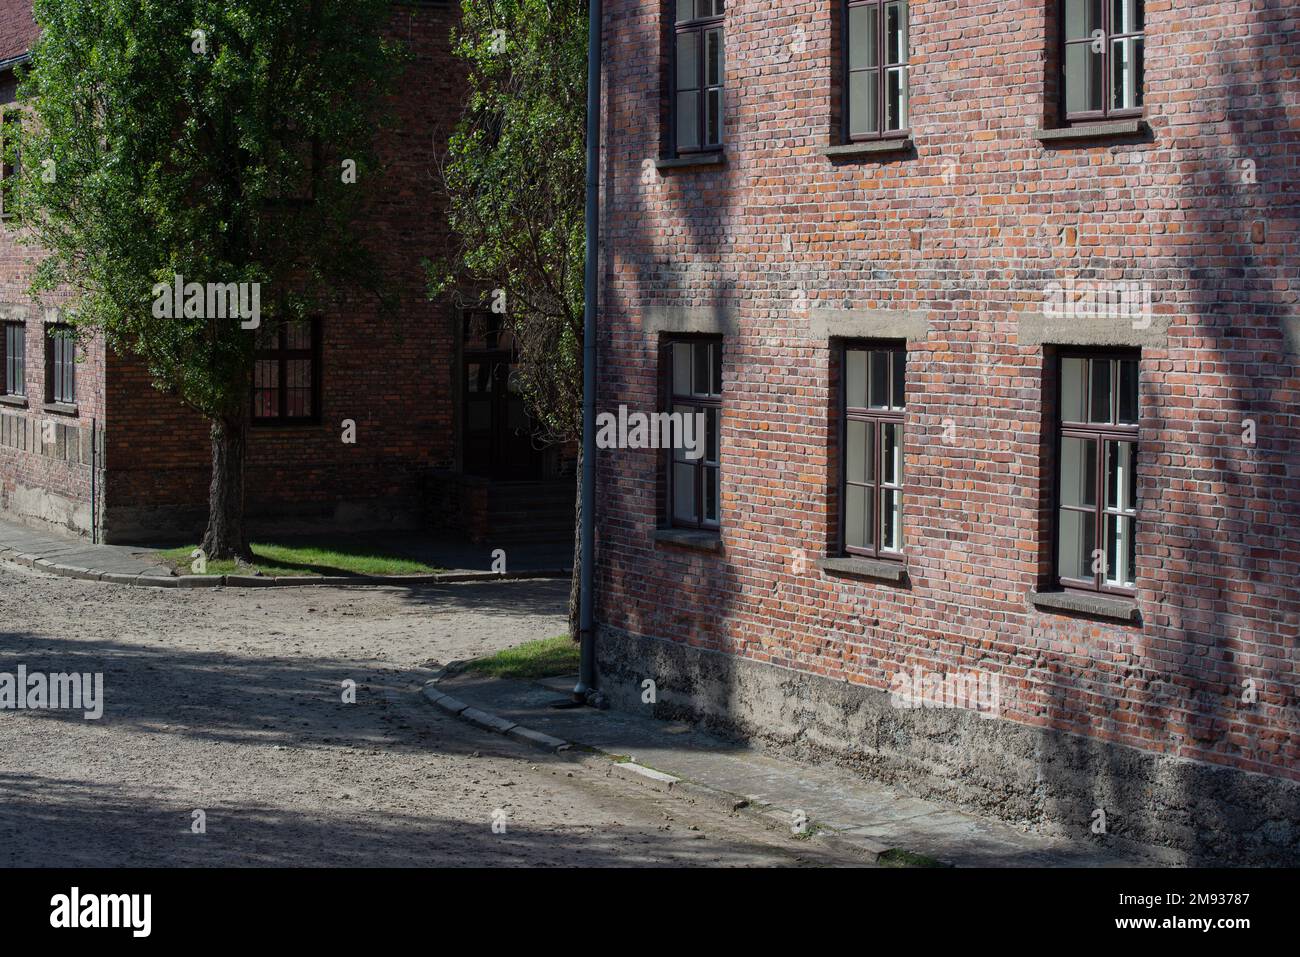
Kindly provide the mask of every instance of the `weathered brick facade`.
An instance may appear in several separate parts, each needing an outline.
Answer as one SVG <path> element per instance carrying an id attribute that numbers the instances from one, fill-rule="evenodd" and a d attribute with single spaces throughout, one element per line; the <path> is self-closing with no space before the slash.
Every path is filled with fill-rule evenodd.
<path id="1" fill-rule="evenodd" d="M 664 399 L 660 345 L 674 331 L 723 336 L 720 535 L 665 535 L 665 464 L 655 451 L 603 451 L 600 466 L 599 646 L 603 691 L 639 708 L 642 678 L 656 679 L 661 712 L 692 712 L 749 734 L 835 753 L 842 761 L 1021 820 L 1087 831 L 1093 808 L 1108 809 L 1112 834 L 1162 842 L 1194 853 L 1295 859 L 1298 853 L 1300 564 L 1300 282 L 1297 269 L 1300 163 L 1300 11 L 1292 0 L 1151 0 L 1146 5 L 1145 120 L 1089 137 L 1060 138 L 1055 0 L 914 0 L 911 4 L 911 132 L 900 150 L 839 155 L 839 0 L 787 3 L 727 0 L 724 144 L 720 162 L 685 164 L 668 154 L 671 4 L 652 0 L 606 0 L 600 407 L 660 408 Z M 1140 349 L 1136 623 L 1048 607 L 1054 586 L 1056 357 L 1070 344 Z M 900 582 L 827 571 L 817 561 L 839 553 L 839 341 L 906 340 L 905 575 Z M 882 707 L 893 675 L 913 670 L 996 675 L 1003 688 L 1000 720 Z M 1049 289 L 1072 280 L 1136 281 L 1152 294 L 1152 315 L 1137 323 L 1045 315 Z"/>
<path id="2" fill-rule="evenodd" d="M 396 125 L 378 150 L 386 167 L 361 228 L 385 272 L 385 288 L 396 300 L 396 317 L 382 314 L 373 298 L 359 299 L 322 316 L 320 424 L 254 428 L 248 449 L 247 504 L 253 527 L 380 526 L 418 522 L 431 470 L 456 468 L 457 310 L 449 300 L 429 302 L 423 260 L 445 254 L 449 238 L 434 179 L 435 159 L 463 99 L 463 70 L 450 54 L 450 30 L 460 13 L 451 3 L 395 3 L 392 33 L 411 53 L 395 105 Z M 37 250 L 20 244 L 14 228 L 0 225 L 0 304 L 28 317 L 27 405 L 0 404 L 0 509 L 28 520 L 39 519 L 89 533 L 92 520 L 91 465 L 87 454 L 69 461 L 51 445 L 43 450 L 31 443 L 48 418 L 58 421 L 59 447 L 66 450 L 65 430 L 89 436 L 92 420 L 104 433 L 93 511 L 105 541 L 197 534 L 205 518 L 211 456 L 206 423 L 151 387 L 143 368 L 129 357 L 105 356 L 102 341 L 90 334 L 81 342 L 75 415 L 46 411 L 39 310 L 27 288 Z M 0 4 L 0 60 L 22 55 L 35 37 L 28 1 L 6 0 Z M 343 444 L 343 421 L 356 422 L 356 444 Z"/>

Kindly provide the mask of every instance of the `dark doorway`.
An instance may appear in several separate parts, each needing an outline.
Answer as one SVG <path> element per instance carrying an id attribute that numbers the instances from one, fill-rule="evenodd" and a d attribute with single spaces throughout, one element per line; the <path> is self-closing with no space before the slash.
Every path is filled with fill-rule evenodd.
<path id="1" fill-rule="evenodd" d="M 487 310 L 474 310 L 463 313 L 462 393 L 462 446 L 463 473 L 503 480 L 534 480 L 542 477 L 544 456 L 534 440 L 534 427 L 514 376 L 515 349 L 511 334 L 502 328 L 501 317 Z"/>

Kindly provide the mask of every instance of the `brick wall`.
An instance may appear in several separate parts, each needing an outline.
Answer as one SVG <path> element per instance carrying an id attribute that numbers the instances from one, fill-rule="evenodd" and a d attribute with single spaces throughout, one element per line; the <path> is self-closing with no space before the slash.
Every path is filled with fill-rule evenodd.
<path id="1" fill-rule="evenodd" d="M 88 332 L 79 337 L 76 373 L 77 408 L 52 408 L 47 401 L 45 327 L 67 303 L 67 294 L 51 294 L 38 304 L 28 291 L 32 273 L 42 251 L 24 243 L 12 219 L 0 216 L 0 322 L 22 322 L 25 326 L 25 397 L 0 396 L 0 510 L 21 519 L 52 523 L 83 534 L 90 533 L 102 502 L 105 351 L 102 337 Z M 22 53 L 34 35 L 28 7 L 5 2 L 0 5 L 0 61 Z M 13 100 L 15 84 L 11 70 L 0 75 L 0 107 Z M 92 455 L 92 442 L 99 442 Z"/>
<path id="2" fill-rule="evenodd" d="M 600 462 L 600 621 L 614 632 L 667 640 L 880 690 L 899 669 L 993 672 L 1003 679 L 1005 718 L 1159 753 L 1300 781 L 1296 662 L 1300 615 L 1300 336 L 1288 341 L 1298 315 L 1296 182 L 1300 179 L 1300 24 L 1288 0 L 1152 0 L 1146 4 L 1146 134 L 1059 143 L 1035 135 L 1055 121 L 1051 4 L 1042 0 L 916 0 L 911 4 L 912 148 L 836 161 L 821 151 L 837 142 L 832 72 L 838 6 L 828 0 L 782 4 L 730 0 L 726 16 L 725 164 L 656 169 L 664 140 L 662 94 L 669 50 L 661 2 L 607 0 L 600 407 L 655 408 L 660 400 L 656 352 L 663 328 L 725 328 L 721 552 L 706 552 L 655 541 L 663 476 L 654 451 L 604 451 Z M 1089 339 L 1089 328 L 1038 333 L 1047 286 L 1070 278 L 1144 282 L 1153 294 L 1154 333 L 1142 340 L 1136 603 L 1143 622 L 1130 626 L 1040 610 L 1027 597 L 1052 579 L 1051 371 L 1056 340 Z M 907 586 L 828 575 L 814 565 L 837 541 L 834 319 L 870 314 L 925 319 L 926 331 L 907 344 L 906 482 Z M 1257 422 L 1257 444 L 1242 442 L 1244 419 Z M 1242 704 L 1246 679 L 1257 684 L 1258 702 Z"/>

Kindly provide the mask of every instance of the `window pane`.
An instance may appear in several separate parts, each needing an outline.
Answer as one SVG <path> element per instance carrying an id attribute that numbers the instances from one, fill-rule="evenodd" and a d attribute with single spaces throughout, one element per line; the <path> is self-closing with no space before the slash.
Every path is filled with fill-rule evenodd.
<path id="1" fill-rule="evenodd" d="M 1108 423 L 1112 421 L 1111 409 L 1112 387 L 1112 361 L 1104 359 L 1094 359 L 1089 361 L 1091 376 L 1090 401 L 1090 414 L 1089 421 L 1100 423 Z"/>
<path id="2" fill-rule="evenodd" d="M 692 522 L 696 521 L 695 479 L 696 467 L 689 463 L 674 462 L 672 466 L 673 484 L 673 517 L 677 520 Z"/>
<path id="3" fill-rule="evenodd" d="M 1138 362 L 1134 360 L 1120 360 L 1119 365 L 1119 407 L 1118 422 L 1125 424 L 1138 424 Z"/>
<path id="4" fill-rule="evenodd" d="M 1142 31 L 1144 27 L 1144 0 L 1112 0 L 1110 34 L 1117 34 L 1133 33 Z"/>
<path id="5" fill-rule="evenodd" d="M 896 410 L 905 408 L 905 382 L 906 351 L 901 349 L 892 353 L 893 361 L 892 396 L 892 405 Z"/>
<path id="6" fill-rule="evenodd" d="M 722 32 L 719 28 L 705 32 L 705 78 L 706 85 L 717 86 L 722 84 L 723 69 L 722 64 L 723 57 Z"/>
<path id="7" fill-rule="evenodd" d="M 878 30 L 878 6 L 871 4 L 850 7 L 848 24 L 849 36 L 849 49 L 848 64 L 850 70 L 857 70 L 868 67 L 878 66 L 879 35 Z"/>
<path id="8" fill-rule="evenodd" d="M 1061 373 L 1062 377 L 1061 388 L 1061 420 L 1068 422 L 1084 422 L 1085 382 L 1086 359 L 1080 358 L 1067 358 L 1062 361 Z"/>
<path id="9" fill-rule="evenodd" d="M 871 522 L 870 509 L 871 502 L 869 490 L 860 486 L 848 486 L 846 490 L 845 505 L 845 523 L 844 534 L 846 547 L 855 548 L 871 548 L 866 532 Z"/>
<path id="10" fill-rule="evenodd" d="M 1102 67 L 1102 52 L 1094 52 L 1090 43 L 1067 44 L 1066 53 L 1066 106 L 1068 114 L 1102 110 L 1104 105 Z"/>
<path id="11" fill-rule="evenodd" d="M 1135 510 L 1134 442 L 1106 441 L 1107 466 L 1106 493 L 1106 507 L 1128 511 Z"/>
<path id="12" fill-rule="evenodd" d="M 691 421 L 690 429 L 694 427 L 692 416 L 701 410 L 690 406 L 674 405 L 671 413 L 679 415 L 683 423 Z M 671 458 L 676 461 L 689 462 L 698 461 L 698 459 L 692 459 L 688 457 L 688 450 L 684 444 L 674 445 L 671 451 Z M 652 432 L 655 427 L 651 425 Z"/>
<path id="13" fill-rule="evenodd" d="M 1134 109 L 1142 106 L 1143 39 L 1139 37 L 1113 41 L 1111 54 L 1111 109 Z"/>
<path id="14" fill-rule="evenodd" d="M 851 136 L 865 135 L 879 132 L 878 110 L 879 73 L 875 69 L 851 73 L 849 83 L 849 132 Z"/>
<path id="15" fill-rule="evenodd" d="M 863 350 L 847 350 L 846 355 L 846 402 L 849 407 L 860 408 L 866 408 L 867 376 L 867 352 Z"/>
<path id="16" fill-rule="evenodd" d="M 698 89 L 699 49 L 700 33 L 693 31 L 677 33 L 676 64 L 676 86 L 679 91 Z"/>
<path id="17" fill-rule="evenodd" d="M 692 393 L 699 395 L 709 395 L 711 365 L 709 352 L 710 344 L 706 342 L 691 343 L 693 367 L 694 371 Z"/>
<path id="18" fill-rule="evenodd" d="M 699 139 L 698 120 L 699 93 L 695 92 L 678 93 L 677 104 L 676 142 L 678 148 L 698 148 L 700 144 Z"/>
<path id="19" fill-rule="evenodd" d="M 705 140 L 703 145 L 714 146 L 721 144 L 722 89 L 710 89 L 705 96 L 706 117 L 705 130 Z"/>
<path id="20" fill-rule="evenodd" d="M 304 322 L 289 324 L 286 329 L 286 338 L 287 348 L 293 350 L 306 350 L 311 348 L 311 324 Z"/>
<path id="21" fill-rule="evenodd" d="M 1083 39 L 1090 36 L 1093 31 L 1101 28 L 1102 12 L 1102 0 L 1065 0 L 1065 35 L 1067 40 Z"/>
<path id="22" fill-rule="evenodd" d="M 1060 577 L 1084 579 L 1093 579 L 1091 553 L 1095 544 L 1095 513 L 1060 510 L 1060 540 L 1058 546 L 1058 568 Z"/>
<path id="23" fill-rule="evenodd" d="M 705 521 L 716 523 L 719 519 L 719 488 L 720 470 L 715 467 L 705 467 L 704 472 L 704 486 L 705 504 L 703 517 Z"/>
<path id="24" fill-rule="evenodd" d="M 1106 572 L 1104 580 L 1109 584 L 1132 587 L 1135 583 L 1134 575 L 1135 553 L 1134 530 L 1134 519 L 1123 516 L 1107 515 L 1106 520 Z"/>
<path id="25" fill-rule="evenodd" d="M 278 384 L 278 362 L 271 360 L 258 360 L 255 365 L 254 376 L 256 389 L 274 389 Z"/>
<path id="26" fill-rule="evenodd" d="M 712 360 L 711 395 L 720 396 L 722 392 L 722 347 L 721 343 L 713 343 L 710 348 L 710 352 Z"/>
<path id="27" fill-rule="evenodd" d="M 869 423 L 858 420 L 849 420 L 847 431 L 846 472 L 847 482 L 874 483 L 874 427 Z"/>
<path id="28" fill-rule="evenodd" d="M 882 490 L 881 505 L 881 548 L 896 551 L 903 548 L 902 534 L 902 517 L 901 513 L 902 493 L 896 490 Z"/>
<path id="29" fill-rule="evenodd" d="M 907 3 L 903 1 L 889 3 L 886 8 L 885 64 L 902 64 L 908 62 Z"/>
<path id="30" fill-rule="evenodd" d="M 1066 436 L 1061 439 L 1061 462 L 1060 501 L 1063 506 L 1096 507 L 1096 441 Z"/>
<path id="31" fill-rule="evenodd" d="M 311 362 L 307 360 L 292 360 L 287 363 L 287 372 L 289 388 L 287 415 L 291 417 L 307 417 L 312 414 L 311 399 Z"/>
<path id="32" fill-rule="evenodd" d="M 869 406 L 873 408 L 887 408 L 889 404 L 890 393 L 889 378 L 890 353 L 882 350 L 872 350 L 870 354 L 870 393 Z"/>
<path id="33" fill-rule="evenodd" d="M 676 21 L 681 22 L 688 21 L 694 18 L 694 0 L 677 0 L 676 5 Z"/>
<path id="34" fill-rule="evenodd" d="M 881 479 L 883 483 L 896 485 L 901 484 L 902 466 L 902 426 L 897 423 L 881 423 L 881 466 L 882 470 Z"/>
<path id="35" fill-rule="evenodd" d="M 886 69 L 885 114 L 885 131 L 906 129 L 908 122 L 907 79 L 907 67 Z"/>
<path id="36" fill-rule="evenodd" d="M 690 395 L 691 371 L 691 343 L 677 342 L 672 345 L 673 365 L 673 375 L 672 390 L 674 394 L 683 395 Z"/>

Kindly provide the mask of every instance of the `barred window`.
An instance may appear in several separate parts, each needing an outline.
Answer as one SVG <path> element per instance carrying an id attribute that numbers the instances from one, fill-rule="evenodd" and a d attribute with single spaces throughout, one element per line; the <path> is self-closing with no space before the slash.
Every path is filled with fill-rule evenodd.
<path id="1" fill-rule="evenodd" d="M 26 325 L 18 322 L 5 322 L 3 326 L 3 338 L 0 344 L 3 348 L 3 362 L 0 369 L 3 375 L 0 393 L 9 396 L 22 397 L 26 395 L 25 384 L 26 362 Z"/>
<path id="2" fill-rule="evenodd" d="M 672 99 L 670 109 L 676 152 L 684 152 L 717 149 L 722 145 L 725 77 L 724 64 L 724 0 L 675 0 L 675 9 Z"/>
<path id="3" fill-rule="evenodd" d="M 1064 104 L 1066 121 L 1087 120 L 1140 115 L 1143 107 L 1145 1 L 1141 0 L 1062 0 L 1062 23 Z"/>
<path id="4" fill-rule="evenodd" d="M 48 403 L 76 405 L 76 339 L 70 326 L 59 324 L 46 326 L 46 395 Z"/>
<path id="5" fill-rule="evenodd" d="M 315 319 L 282 324 L 261 340 L 255 354 L 252 397 L 252 419 L 254 424 L 313 422 L 319 419 L 320 377 L 320 320 Z"/>
<path id="6" fill-rule="evenodd" d="M 669 523 L 676 527 L 716 529 L 720 526 L 720 419 L 722 400 L 722 339 L 717 337 L 670 341 L 667 346 L 669 389 L 671 412 L 685 416 L 704 415 L 705 431 L 702 456 L 691 458 L 686 448 L 672 449 L 668 468 L 668 499 Z"/>
<path id="7" fill-rule="evenodd" d="M 842 542 L 845 554 L 902 559 L 904 546 L 903 501 L 903 461 L 906 353 L 904 345 L 873 345 L 849 344 L 843 350 L 843 427 L 840 493 Z"/>
<path id="8" fill-rule="evenodd" d="M 907 0 L 845 0 L 843 30 L 844 64 L 845 140 L 853 141 L 905 135 L 909 124 L 908 107 L 909 45 Z"/>
<path id="9" fill-rule="evenodd" d="M 1058 582 L 1065 587 L 1133 595 L 1136 577 L 1136 476 L 1139 463 L 1138 422 L 1139 364 L 1137 356 L 1122 354 L 1063 354 L 1060 365 L 1057 560 Z"/>

